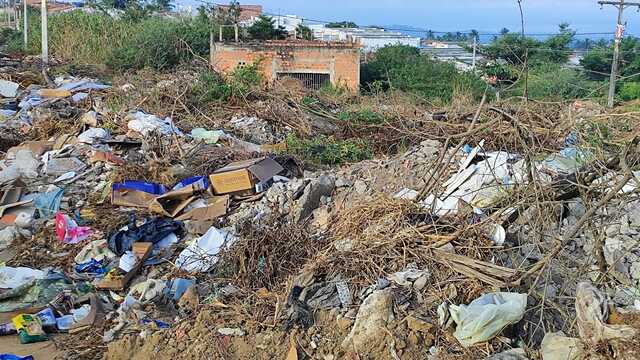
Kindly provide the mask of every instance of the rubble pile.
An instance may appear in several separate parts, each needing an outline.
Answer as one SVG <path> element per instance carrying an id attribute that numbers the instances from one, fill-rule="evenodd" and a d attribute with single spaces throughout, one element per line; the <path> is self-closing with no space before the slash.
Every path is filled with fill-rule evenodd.
<path id="1" fill-rule="evenodd" d="M 275 358 L 300 359 L 378 358 L 383 359 L 636 359 L 640 310 L 640 219 L 638 139 L 632 134 L 620 133 L 620 144 L 595 147 L 590 126 L 606 116 L 602 109 L 580 102 L 560 111 L 557 105 L 481 104 L 477 112 L 411 108 L 416 117 L 399 130 L 394 123 L 354 126 L 333 122 L 334 113 L 308 108 L 312 125 L 262 118 L 245 107 L 214 121 L 192 111 L 192 99 L 186 99 L 181 112 L 159 111 L 159 101 L 115 110 L 112 104 L 185 85 L 176 77 L 150 78 L 143 87 L 63 74 L 48 82 L 13 64 L 2 68 L 0 141 L 0 353 L 38 357 L 38 344 L 53 343 L 48 358 L 75 359 Z M 287 136 L 363 134 L 371 142 L 386 131 L 391 135 L 373 147 L 380 147 L 412 127 L 409 143 L 401 152 L 377 153 L 373 159 L 333 166 L 312 163 L 287 153 Z"/>

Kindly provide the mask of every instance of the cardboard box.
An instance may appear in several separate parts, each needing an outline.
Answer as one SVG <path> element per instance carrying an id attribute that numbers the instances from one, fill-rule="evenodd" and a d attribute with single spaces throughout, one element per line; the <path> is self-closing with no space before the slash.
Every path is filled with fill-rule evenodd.
<path id="1" fill-rule="evenodd" d="M 245 191 L 252 193 L 263 190 L 264 186 L 259 186 L 269 182 L 273 177 L 283 170 L 282 166 L 272 159 L 267 157 L 235 162 L 231 163 L 224 167 L 217 170 L 208 177 L 215 194 L 219 195 Z M 255 190 L 257 185 L 259 190 Z"/>
<path id="2" fill-rule="evenodd" d="M 228 194 L 223 196 L 215 196 L 211 198 L 207 199 L 207 206 L 193 209 L 183 214 L 175 219 L 181 221 L 187 220 L 200 221 L 206 221 L 213 220 L 217 218 L 226 214 L 228 207 L 229 202 L 229 198 Z"/>
<path id="3" fill-rule="evenodd" d="M 137 242 L 132 245 L 132 250 L 137 260 L 135 265 L 132 270 L 120 276 L 112 278 L 106 277 L 101 280 L 96 286 L 97 289 L 106 290 L 123 290 L 131 280 L 141 269 L 145 260 L 152 254 L 153 244 L 149 242 Z"/>

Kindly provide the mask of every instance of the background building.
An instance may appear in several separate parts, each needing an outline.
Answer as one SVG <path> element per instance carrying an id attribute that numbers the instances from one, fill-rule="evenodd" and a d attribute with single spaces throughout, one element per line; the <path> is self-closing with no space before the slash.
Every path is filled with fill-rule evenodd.
<path id="1" fill-rule="evenodd" d="M 398 32 L 388 31 L 377 28 L 328 28 L 323 25 L 309 25 L 314 34 L 314 38 L 323 41 L 345 41 L 358 42 L 366 52 L 374 51 L 382 47 L 389 45 L 404 45 L 416 47 L 420 47 L 420 38 L 402 34 Z"/>

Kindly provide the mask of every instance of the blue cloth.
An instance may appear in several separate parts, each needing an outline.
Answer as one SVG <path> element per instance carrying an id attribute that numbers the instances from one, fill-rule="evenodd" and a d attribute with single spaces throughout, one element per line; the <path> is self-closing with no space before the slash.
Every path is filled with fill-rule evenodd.
<path id="1" fill-rule="evenodd" d="M 106 273 L 106 269 L 103 260 L 99 260 L 91 259 L 90 261 L 85 263 L 76 265 L 75 270 L 79 273 L 85 273 L 102 274 Z"/>
<path id="2" fill-rule="evenodd" d="M 60 188 L 54 191 L 41 194 L 37 196 L 34 200 L 34 204 L 38 212 L 40 218 L 52 218 L 59 209 L 60 207 L 60 203 L 64 193 L 63 189 Z"/>

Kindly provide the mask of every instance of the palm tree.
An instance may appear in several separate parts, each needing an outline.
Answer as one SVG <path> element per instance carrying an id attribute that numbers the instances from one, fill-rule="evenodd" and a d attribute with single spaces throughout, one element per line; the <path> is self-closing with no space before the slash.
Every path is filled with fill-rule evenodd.
<path id="1" fill-rule="evenodd" d="M 479 32 L 476 30 L 474 29 L 470 31 L 470 36 L 473 40 L 474 39 L 478 40 L 479 38 Z"/>

